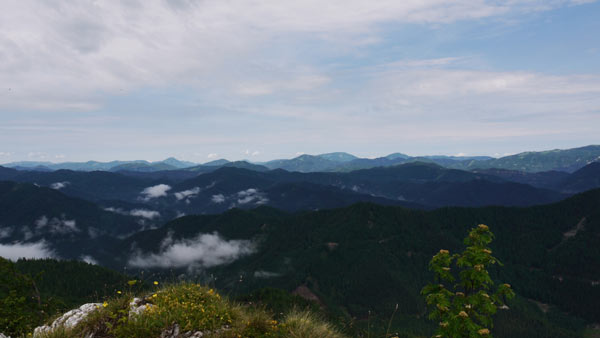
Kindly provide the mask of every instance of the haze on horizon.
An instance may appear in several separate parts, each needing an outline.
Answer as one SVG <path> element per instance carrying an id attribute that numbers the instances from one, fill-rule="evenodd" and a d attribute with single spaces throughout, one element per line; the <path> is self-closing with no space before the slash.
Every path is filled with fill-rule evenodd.
<path id="1" fill-rule="evenodd" d="M 332 0 L 325 5 L 318 1 L 183 1 L 23 1 L 7 1 L 0 16 L 0 163 L 19 161 L 161 160 L 171 156 L 198 163 L 220 158 L 257 161 L 341 151 L 361 157 L 376 157 L 399 151 L 411 155 L 456 154 L 498 156 L 532 150 L 564 149 L 600 143 L 600 19 L 600 2 L 583 0 L 463 1 L 385 1 Z"/>

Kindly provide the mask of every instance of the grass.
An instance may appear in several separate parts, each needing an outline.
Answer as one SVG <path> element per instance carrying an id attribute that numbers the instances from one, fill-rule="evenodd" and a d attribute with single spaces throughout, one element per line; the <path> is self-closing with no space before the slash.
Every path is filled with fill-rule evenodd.
<path id="1" fill-rule="evenodd" d="M 129 304 L 133 297 L 133 294 L 124 294 L 107 301 L 74 328 L 60 328 L 38 338 L 62 338 L 85 337 L 92 333 L 98 338 L 144 338 L 159 337 L 163 331 L 173 330 L 177 326 L 181 333 L 203 331 L 204 337 L 225 338 L 280 338 L 284 337 L 303 338 L 345 338 L 343 334 L 311 312 L 294 310 L 287 314 L 279 321 L 275 320 L 272 314 L 264 309 L 236 303 L 222 297 L 212 289 L 197 284 L 183 283 L 163 287 L 148 295 L 142 300 L 146 309 L 139 315 L 129 315 Z"/>

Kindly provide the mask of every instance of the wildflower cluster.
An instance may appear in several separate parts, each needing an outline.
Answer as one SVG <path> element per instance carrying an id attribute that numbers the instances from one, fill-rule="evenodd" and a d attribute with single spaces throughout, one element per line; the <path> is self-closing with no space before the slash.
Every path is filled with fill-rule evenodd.
<path id="1" fill-rule="evenodd" d="M 494 284 L 487 271 L 487 267 L 494 264 L 502 264 L 492 255 L 492 251 L 486 246 L 493 240 L 493 234 L 486 225 L 481 224 L 471 230 L 464 243 L 467 247 L 462 254 L 451 255 L 448 250 L 440 250 L 432 259 L 429 265 L 430 270 L 435 274 L 436 283 L 430 284 L 423 288 L 422 293 L 426 298 L 426 303 L 431 307 L 430 318 L 439 322 L 436 338 L 449 337 L 491 337 L 490 330 L 493 326 L 492 315 L 496 313 L 498 307 L 505 307 L 504 301 L 515 296 L 509 284 L 501 284 L 493 295 L 489 293 Z M 460 281 L 454 284 L 457 275 Z M 447 283 L 453 285 L 449 287 L 442 283 Z"/>
<path id="2" fill-rule="evenodd" d="M 144 300 L 146 308 L 140 315 L 130 317 L 127 324 L 114 329 L 115 335 L 125 337 L 134 332 L 138 333 L 141 330 L 145 330 L 149 337 L 176 322 L 179 326 L 183 332 L 199 330 L 214 330 L 229 326 L 232 321 L 231 314 L 228 310 L 227 305 L 214 290 L 195 284 L 184 284 L 165 288 L 150 295 Z"/>

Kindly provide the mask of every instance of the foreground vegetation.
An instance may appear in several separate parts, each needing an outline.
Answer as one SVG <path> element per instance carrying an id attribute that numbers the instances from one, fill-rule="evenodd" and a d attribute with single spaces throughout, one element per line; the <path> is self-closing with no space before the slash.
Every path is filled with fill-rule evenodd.
<path id="1" fill-rule="evenodd" d="M 321 320 L 311 312 L 295 310 L 288 313 L 279 321 L 264 309 L 235 303 L 225 298 L 210 288 L 190 283 L 184 283 L 161 288 L 146 296 L 141 302 L 143 310 L 140 314 L 131 314 L 130 303 L 134 297 L 130 294 L 119 296 L 103 303 L 85 319 L 73 328 L 61 328 L 51 333 L 42 335 L 41 338 L 50 338 L 85 337 L 91 334 L 102 337 L 129 338 L 142 338 L 159 337 L 166 332 L 172 334 L 177 331 L 190 334 L 202 331 L 202 336 L 223 338 L 246 337 L 305 337 L 340 338 L 345 337 L 331 325 Z"/>

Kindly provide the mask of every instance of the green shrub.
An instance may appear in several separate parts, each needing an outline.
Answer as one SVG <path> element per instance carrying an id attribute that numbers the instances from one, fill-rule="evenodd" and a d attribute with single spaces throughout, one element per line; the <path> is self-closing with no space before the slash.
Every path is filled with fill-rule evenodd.
<path id="1" fill-rule="evenodd" d="M 505 300 L 514 296 L 509 284 L 501 284 L 493 295 L 489 294 L 494 284 L 487 270 L 488 266 L 501 263 L 492 255 L 492 251 L 487 246 L 492 240 L 494 236 L 486 225 L 481 224 L 471 230 L 468 236 L 464 241 L 466 248 L 461 254 L 450 254 L 448 250 L 440 250 L 431 260 L 429 267 L 435 274 L 436 283 L 425 286 L 421 291 L 430 309 L 429 319 L 440 321 L 435 337 L 491 337 L 491 329 L 493 325 L 492 317 L 500 306 L 506 309 Z M 452 285 L 447 287 L 443 282 Z"/>

